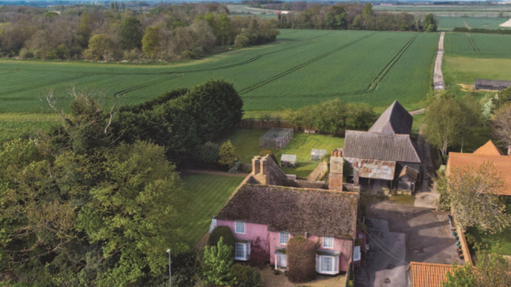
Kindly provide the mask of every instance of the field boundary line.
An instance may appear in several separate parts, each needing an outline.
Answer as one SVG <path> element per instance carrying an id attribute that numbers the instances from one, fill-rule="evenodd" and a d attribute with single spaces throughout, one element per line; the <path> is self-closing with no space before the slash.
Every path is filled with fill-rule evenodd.
<path id="1" fill-rule="evenodd" d="M 476 44 L 471 34 L 469 33 L 465 33 L 465 34 L 468 39 L 471 46 L 474 51 L 474 52 L 479 53 L 480 51 L 480 50 Z"/>
<path id="2" fill-rule="evenodd" d="M 305 62 L 287 70 L 269 78 L 265 80 L 250 86 L 239 91 L 239 95 L 243 95 L 259 88 L 274 81 L 290 74 L 300 69 L 318 61 L 331 55 L 350 46 L 368 38 L 374 35 L 375 33 L 367 35 L 339 47 L 335 49 L 322 54 Z"/>

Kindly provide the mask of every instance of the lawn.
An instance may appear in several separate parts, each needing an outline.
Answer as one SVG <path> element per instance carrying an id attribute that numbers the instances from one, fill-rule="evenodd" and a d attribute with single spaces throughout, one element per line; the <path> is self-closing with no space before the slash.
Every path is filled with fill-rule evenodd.
<path id="1" fill-rule="evenodd" d="M 460 57 L 458 56 L 444 56 L 443 70 L 447 85 L 453 85 L 462 83 L 472 85 L 478 77 L 480 79 L 505 80 L 511 80 L 511 54 L 509 59 L 485 58 Z"/>
<path id="2" fill-rule="evenodd" d="M 344 144 L 344 138 L 340 138 L 327 135 L 295 133 L 293 139 L 286 147 L 281 150 L 272 150 L 279 161 L 282 154 L 295 154 L 298 158 L 298 164 L 297 168 L 282 168 L 287 174 L 295 174 L 299 177 L 306 177 L 317 167 L 318 161 L 310 161 L 310 154 L 312 149 L 325 149 L 329 153 L 336 148 L 342 148 Z M 251 163 L 253 157 L 258 154 L 264 149 L 259 148 L 259 138 L 268 130 L 252 129 L 236 129 L 233 133 L 221 137 L 217 142 L 222 142 L 230 139 L 236 149 L 235 151 L 243 163 Z"/>
<path id="3" fill-rule="evenodd" d="M 183 220 L 182 225 L 184 232 L 184 236 L 192 246 L 197 242 L 208 232 L 212 216 L 214 216 L 226 202 L 242 181 L 244 177 L 221 176 L 215 175 L 193 174 L 183 174 L 182 178 L 188 201 L 188 216 Z"/>
<path id="4" fill-rule="evenodd" d="M 487 234 L 481 231 L 476 228 L 468 228 L 467 232 L 473 236 L 474 236 L 477 242 L 484 244 L 483 248 L 487 248 L 489 252 L 490 252 L 497 248 L 497 244 L 501 248 L 498 250 L 500 254 L 505 255 L 511 255 L 511 230 L 509 227 L 504 231 L 500 233 L 494 234 Z M 511 202 L 507 206 L 507 213 L 511 215 Z"/>

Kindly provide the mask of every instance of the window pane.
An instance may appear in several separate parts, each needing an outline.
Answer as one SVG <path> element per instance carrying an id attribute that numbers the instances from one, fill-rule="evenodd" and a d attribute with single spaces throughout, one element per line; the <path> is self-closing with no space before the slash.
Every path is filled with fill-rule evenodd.
<path id="1" fill-rule="evenodd" d="M 320 257 L 321 263 L 321 271 L 326 272 L 332 272 L 333 267 L 332 264 L 332 257 L 328 256 L 322 256 Z"/>
<path id="2" fill-rule="evenodd" d="M 326 248 L 333 248 L 333 241 L 334 243 L 333 237 L 323 237 L 323 247 Z"/>
<path id="3" fill-rule="evenodd" d="M 245 224 L 244 222 L 240 222 L 236 221 L 235 224 L 235 232 L 238 233 L 245 233 Z"/>
<path id="4" fill-rule="evenodd" d="M 280 232 L 280 244 L 287 244 L 287 242 L 289 239 L 289 233 L 285 232 Z"/>
<path id="5" fill-rule="evenodd" d="M 235 258 L 246 258 L 245 256 L 245 252 L 244 250 L 245 244 L 239 243 L 235 243 Z"/>

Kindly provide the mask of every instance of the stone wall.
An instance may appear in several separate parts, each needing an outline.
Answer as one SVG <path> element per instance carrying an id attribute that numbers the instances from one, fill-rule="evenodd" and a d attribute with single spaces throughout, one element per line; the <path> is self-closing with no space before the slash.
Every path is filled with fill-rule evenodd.
<path id="1" fill-rule="evenodd" d="M 308 180 L 311 181 L 316 181 L 320 180 L 325 176 L 328 171 L 328 166 L 327 162 L 324 162 L 324 161 L 320 163 L 308 177 Z"/>

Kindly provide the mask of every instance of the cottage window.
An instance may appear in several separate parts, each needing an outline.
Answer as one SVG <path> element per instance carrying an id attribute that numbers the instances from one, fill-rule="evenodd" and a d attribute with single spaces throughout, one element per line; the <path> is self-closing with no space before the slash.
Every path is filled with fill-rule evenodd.
<path id="1" fill-rule="evenodd" d="M 338 263 L 339 259 L 338 261 L 339 256 L 329 255 L 318 255 L 316 259 L 317 268 L 316 268 L 318 273 L 323 274 L 335 274 L 339 273 Z"/>
<path id="2" fill-rule="evenodd" d="M 247 261 L 249 257 L 250 250 L 248 249 L 250 248 L 249 243 L 244 243 L 236 242 L 235 245 L 235 260 L 243 261 Z"/>
<path id="3" fill-rule="evenodd" d="M 330 249 L 334 247 L 334 238 L 332 237 L 323 237 L 322 244 L 324 249 L 325 248 L 330 248 Z"/>
<path id="4" fill-rule="evenodd" d="M 282 245 L 286 245 L 289 239 L 289 235 L 290 236 L 288 232 L 280 232 L 280 238 L 279 243 Z"/>
<path id="5" fill-rule="evenodd" d="M 245 224 L 244 222 L 236 221 L 235 224 L 235 233 L 241 234 L 245 234 Z"/>
<path id="6" fill-rule="evenodd" d="M 360 246 L 355 246 L 354 249 L 353 261 L 359 261 L 361 258 L 361 253 Z"/>

